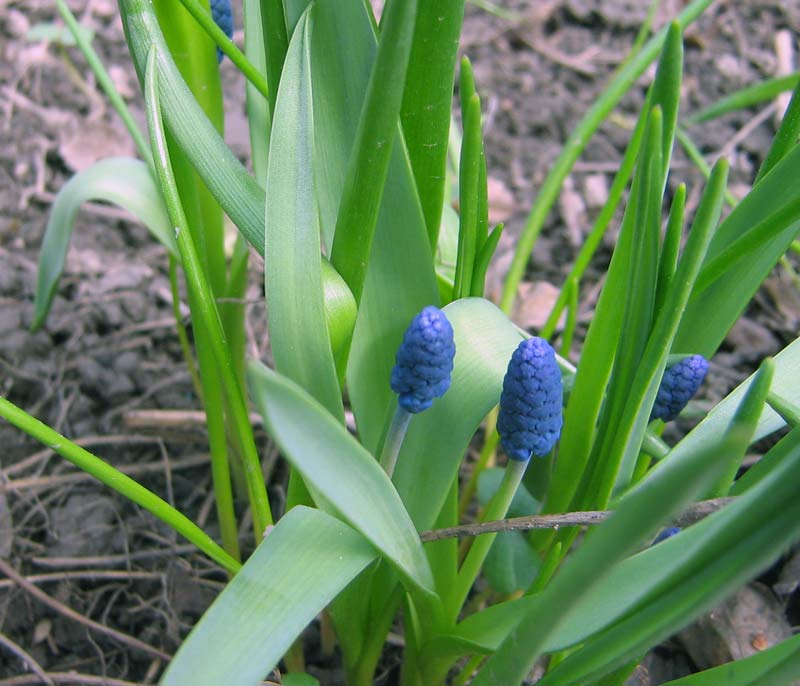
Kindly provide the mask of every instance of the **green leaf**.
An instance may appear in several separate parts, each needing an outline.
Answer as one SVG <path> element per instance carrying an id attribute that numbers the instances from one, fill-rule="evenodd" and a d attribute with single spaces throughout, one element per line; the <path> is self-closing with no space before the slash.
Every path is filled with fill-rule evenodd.
<path id="1" fill-rule="evenodd" d="M 382 20 L 378 47 L 360 114 L 341 199 L 330 261 L 347 283 L 357 302 L 361 301 L 373 239 L 378 221 L 384 187 L 388 175 L 391 153 L 398 127 L 398 119 L 403 97 L 403 86 L 411 49 L 418 0 L 391 0 L 386 5 Z"/>
<path id="2" fill-rule="evenodd" d="M 143 83 L 149 50 L 154 45 L 157 49 L 158 88 L 167 127 L 209 190 L 249 242 L 262 256 L 264 247 L 264 192 L 224 142 L 195 99 L 181 76 L 167 47 L 151 2 L 147 0 L 120 0 L 121 14 L 132 57 L 141 83 Z"/>
<path id="3" fill-rule="evenodd" d="M 220 686 L 256 686 L 278 662 L 299 634 L 334 597 L 376 557 L 376 552 L 363 537 L 341 522 L 318 510 L 297 506 L 282 518 L 206 612 L 178 651 L 161 682 L 162 686 Z"/>
<path id="4" fill-rule="evenodd" d="M 704 266 L 698 279 L 697 292 L 692 295 L 675 341 L 675 350 L 680 352 L 689 351 L 711 357 L 768 273 L 786 251 L 800 229 L 800 189 L 785 181 L 800 175 L 800 146 L 796 146 L 750 192 L 721 224 L 709 249 Z M 708 267 L 727 250 L 731 267 L 709 276 Z M 748 239 L 752 231 L 760 236 L 758 240 Z M 734 245 L 738 246 L 732 255 L 730 251 Z"/>
<path id="5" fill-rule="evenodd" d="M 486 415 L 498 403 L 508 362 L 523 336 L 495 305 L 483 299 L 469 298 L 451 303 L 443 309 L 453 328 L 456 352 L 450 390 L 427 410 L 412 420 L 399 457 L 393 480 L 413 520 L 420 530 L 431 528 L 445 500 L 449 486 L 456 477 L 461 460 L 477 428 Z"/>
<path id="6" fill-rule="evenodd" d="M 774 138 L 771 146 L 760 167 L 754 184 L 758 183 L 772 168 L 792 150 L 796 144 L 800 133 L 800 80 L 796 81 L 791 99 L 785 111 L 779 128 Z M 794 78 L 800 77 L 800 72 Z"/>
<path id="7" fill-rule="evenodd" d="M 345 421 L 342 400 L 328 334 L 322 280 L 322 259 L 320 253 L 320 232 L 313 177 L 314 127 L 311 85 L 308 14 L 304 14 L 298 23 L 290 44 L 277 97 L 268 164 L 265 233 L 265 287 L 271 348 L 277 370 L 297 383 L 320 402 L 337 420 Z"/>
<path id="8" fill-rule="evenodd" d="M 339 422 L 305 391 L 290 380 L 253 361 L 248 366 L 248 377 L 252 393 L 270 435 L 280 447 L 284 455 L 300 473 L 320 506 L 343 518 L 361 533 L 396 566 L 408 581 L 425 593 L 432 593 L 433 583 L 432 575 L 418 535 L 404 506 L 388 477 L 373 458 Z"/>
<path id="9" fill-rule="evenodd" d="M 81 205 L 89 201 L 103 201 L 119 205 L 136 216 L 173 256 L 178 256 L 172 227 L 159 190 L 148 167 L 144 162 L 131 158 L 116 157 L 102 160 L 72 177 L 60 190 L 52 206 L 41 248 L 32 329 L 37 329 L 43 324 L 55 294 L 64 265 L 76 217 Z"/>
<path id="10" fill-rule="evenodd" d="M 399 135 L 394 142 L 364 289 L 348 362 L 347 384 L 362 444 L 372 453 L 378 450 L 394 406 L 389 380 L 397 348 L 410 321 L 424 306 L 438 303 L 438 291 L 425 224 L 405 148 Z M 325 246 L 331 247 L 344 181 L 342 172 L 347 166 L 375 53 L 375 38 L 367 6 L 360 0 L 343 0 L 335 3 L 325 2 L 313 4 L 311 38 L 315 129 L 316 133 L 315 176 Z"/>
<path id="11" fill-rule="evenodd" d="M 451 0 L 445 3 L 433 2 L 420 2 L 418 8 L 401 109 L 401 122 L 427 228 L 431 249 L 437 245 L 443 206 L 446 177 L 446 162 L 454 81 L 455 64 L 464 9 L 464 0 Z"/>
<path id="12" fill-rule="evenodd" d="M 745 87 L 730 94 L 691 115 L 687 120 L 688 123 L 695 124 L 710 120 L 731 112 L 748 108 L 759 103 L 772 100 L 782 92 L 794 89 L 800 81 L 800 73 L 795 73 L 790 75 L 763 80 L 756 84 Z"/>

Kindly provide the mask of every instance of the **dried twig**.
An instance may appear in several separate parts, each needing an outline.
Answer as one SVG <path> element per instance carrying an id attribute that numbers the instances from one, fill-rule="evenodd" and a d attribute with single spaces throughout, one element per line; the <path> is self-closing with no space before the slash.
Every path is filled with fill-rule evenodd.
<path id="1" fill-rule="evenodd" d="M 545 529 L 557 529 L 568 526 L 583 526 L 599 524 L 611 515 L 614 511 L 586 511 L 547 515 L 536 515 L 457 526 L 422 532 L 419 536 L 423 542 L 427 542 L 456 537 L 478 536 L 483 534 L 522 530 Z M 671 522 L 677 526 L 687 526 L 715 512 L 735 498 L 717 498 L 696 503 L 677 515 Z"/>
<path id="2" fill-rule="evenodd" d="M 54 686 L 53 680 L 49 678 L 37 661 L 19 645 L 0 632 L 0 644 L 18 657 L 42 682 L 48 686 Z"/>

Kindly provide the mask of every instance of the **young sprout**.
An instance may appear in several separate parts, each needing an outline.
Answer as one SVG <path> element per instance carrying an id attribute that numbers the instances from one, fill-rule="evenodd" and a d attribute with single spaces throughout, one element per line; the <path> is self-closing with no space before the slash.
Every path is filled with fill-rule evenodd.
<path id="1" fill-rule="evenodd" d="M 396 363 L 391 374 L 391 388 L 398 396 L 398 405 L 383 448 L 381 463 L 388 475 L 392 475 L 401 444 L 412 415 L 423 411 L 430 407 L 434 399 L 442 396 L 449 389 L 455 353 L 455 347 L 452 327 L 443 312 L 434 306 L 427 306 L 413 319 L 406 331 L 396 356 Z"/>
<path id="2" fill-rule="evenodd" d="M 233 38 L 233 18 L 231 0 L 210 0 L 210 6 L 212 17 L 217 26 L 231 39 Z M 222 61 L 224 54 L 221 49 L 216 47 L 218 63 Z"/>
<path id="3" fill-rule="evenodd" d="M 658 391 L 651 415 L 651 419 L 661 419 L 666 422 L 674 420 L 680 413 L 698 390 L 704 379 L 709 367 L 707 360 L 702 355 L 694 355 L 683 359 L 665 371 Z"/>
<path id="4" fill-rule="evenodd" d="M 546 456 L 555 445 L 560 435 L 563 421 L 562 408 L 563 388 L 561 374 L 553 349 L 546 340 L 536 337 L 522 341 L 513 354 L 504 379 L 497 425 L 503 448 L 511 460 L 526 462 L 533 455 L 540 457 Z"/>

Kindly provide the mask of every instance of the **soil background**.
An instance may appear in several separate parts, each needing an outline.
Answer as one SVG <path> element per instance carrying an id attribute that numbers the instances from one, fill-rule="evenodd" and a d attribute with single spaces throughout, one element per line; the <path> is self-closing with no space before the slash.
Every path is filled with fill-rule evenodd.
<path id="1" fill-rule="evenodd" d="M 143 482 L 216 536 L 204 431 L 174 328 L 166 256 L 141 227 L 118 209 L 96 205 L 84 207 L 78 219 L 62 281 L 44 329 L 29 334 L 39 248 L 53 197 L 73 173 L 104 157 L 133 154 L 133 146 L 76 47 L 64 47 L 51 29 L 61 24 L 50 0 L 0 0 L 0 393 Z M 91 684 L 156 684 L 165 662 L 223 586 L 225 574 L 148 515 L 85 476 L 5 423 L 0 426 L 0 686 L 48 683 Z M 462 34 L 462 51 L 471 58 L 483 102 L 492 217 L 508 225 L 487 286 L 495 298 L 532 200 L 567 137 L 598 96 L 631 47 L 650 4 L 640 0 L 506 0 L 497 15 L 469 5 Z M 787 63 L 775 39 L 785 30 L 795 51 L 800 33 L 800 0 L 718 0 L 686 33 L 683 114 L 691 113 L 737 89 L 775 75 Z M 590 142 L 568 181 L 535 249 L 515 317 L 531 330 L 541 325 L 602 203 L 653 75 L 649 69 Z M 790 634 L 797 620 L 800 561 L 791 554 L 724 606 L 649 654 L 631 679 L 631 684 L 652 685 L 765 648 Z M 768 356 L 795 339 L 800 321 L 800 294 L 791 262 L 776 268 L 713 360 L 701 402 L 716 402 Z M 731 192 L 742 196 L 748 189 L 775 132 L 777 103 L 768 103 L 687 129 L 709 162 L 722 153 L 731 159 Z M 69 6 L 95 35 L 95 46 L 136 115 L 143 121 L 138 85 L 130 65 L 116 5 L 112 0 L 70 0 Z M 245 160 L 248 146 L 241 77 L 226 59 L 221 66 L 226 95 L 227 137 L 235 152 Z M 573 350 L 577 354 L 614 244 L 613 226 L 582 284 L 580 326 Z M 267 356 L 260 265 L 254 258 L 247 317 L 251 354 Z M 311 671 L 325 684 L 342 684 L 336 661 L 319 656 L 313 626 L 306 636 Z M 684 180 L 696 205 L 703 177 L 679 149 L 672 163 L 671 189 Z M 264 436 L 261 443 L 274 499 L 280 502 L 285 474 Z M 144 648 L 124 636 L 112 637 L 75 621 L 73 612 L 145 643 Z M 661 27 L 685 5 L 678 0 L 663 0 L 654 25 Z M 395 684 L 398 673 L 390 650 L 378 683 Z M 185 410 L 179 425 L 166 423 L 164 415 L 141 414 L 145 410 Z"/>

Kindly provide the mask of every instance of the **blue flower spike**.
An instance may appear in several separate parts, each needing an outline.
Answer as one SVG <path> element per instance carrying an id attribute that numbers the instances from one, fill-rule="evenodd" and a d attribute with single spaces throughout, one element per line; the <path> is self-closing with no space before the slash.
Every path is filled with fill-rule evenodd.
<path id="1" fill-rule="evenodd" d="M 503 448 L 510 459 L 525 462 L 533 455 L 540 457 L 546 456 L 554 447 L 560 436 L 563 420 L 562 400 L 563 392 L 562 379 L 553 348 L 542 338 L 534 337 L 521 342 L 513 354 L 504 379 L 497 425 Z"/>
<path id="2" fill-rule="evenodd" d="M 694 355 L 683 359 L 665 371 L 655 401 L 651 414 L 651 420 L 660 419 L 666 422 L 675 420 L 700 387 L 705 377 L 709 367 L 708 361 L 702 355 Z"/>
<path id="3" fill-rule="evenodd" d="M 210 0 L 210 7 L 213 20 L 229 39 L 233 39 L 233 15 L 232 11 L 231 0 Z M 216 47 L 218 64 L 222 61 L 224 54 L 219 47 Z"/>
<path id="4" fill-rule="evenodd" d="M 387 474 L 391 477 L 411 416 L 429 408 L 435 399 L 442 396 L 449 389 L 454 362 L 455 350 L 453 330 L 445 314 L 435 306 L 427 306 L 411 321 L 396 355 L 396 363 L 391 374 L 391 388 L 398 396 L 398 406 L 387 434 L 381 456 L 381 464 Z"/>
<path id="5" fill-rule="evenodd" d="M 412 321 L 405 333 L 403 341 L 397 352 L 395 365 L 391 375 L 391 388 L 398 396 L 399 405 L 406 411 L 412 414 L 421 412 L 430 407 L 434 399 L 442 396 L 449 389 L 455 351 L 452 327 L 443 312 L 436 307 L 428 306 L 423 309 Z"/>

